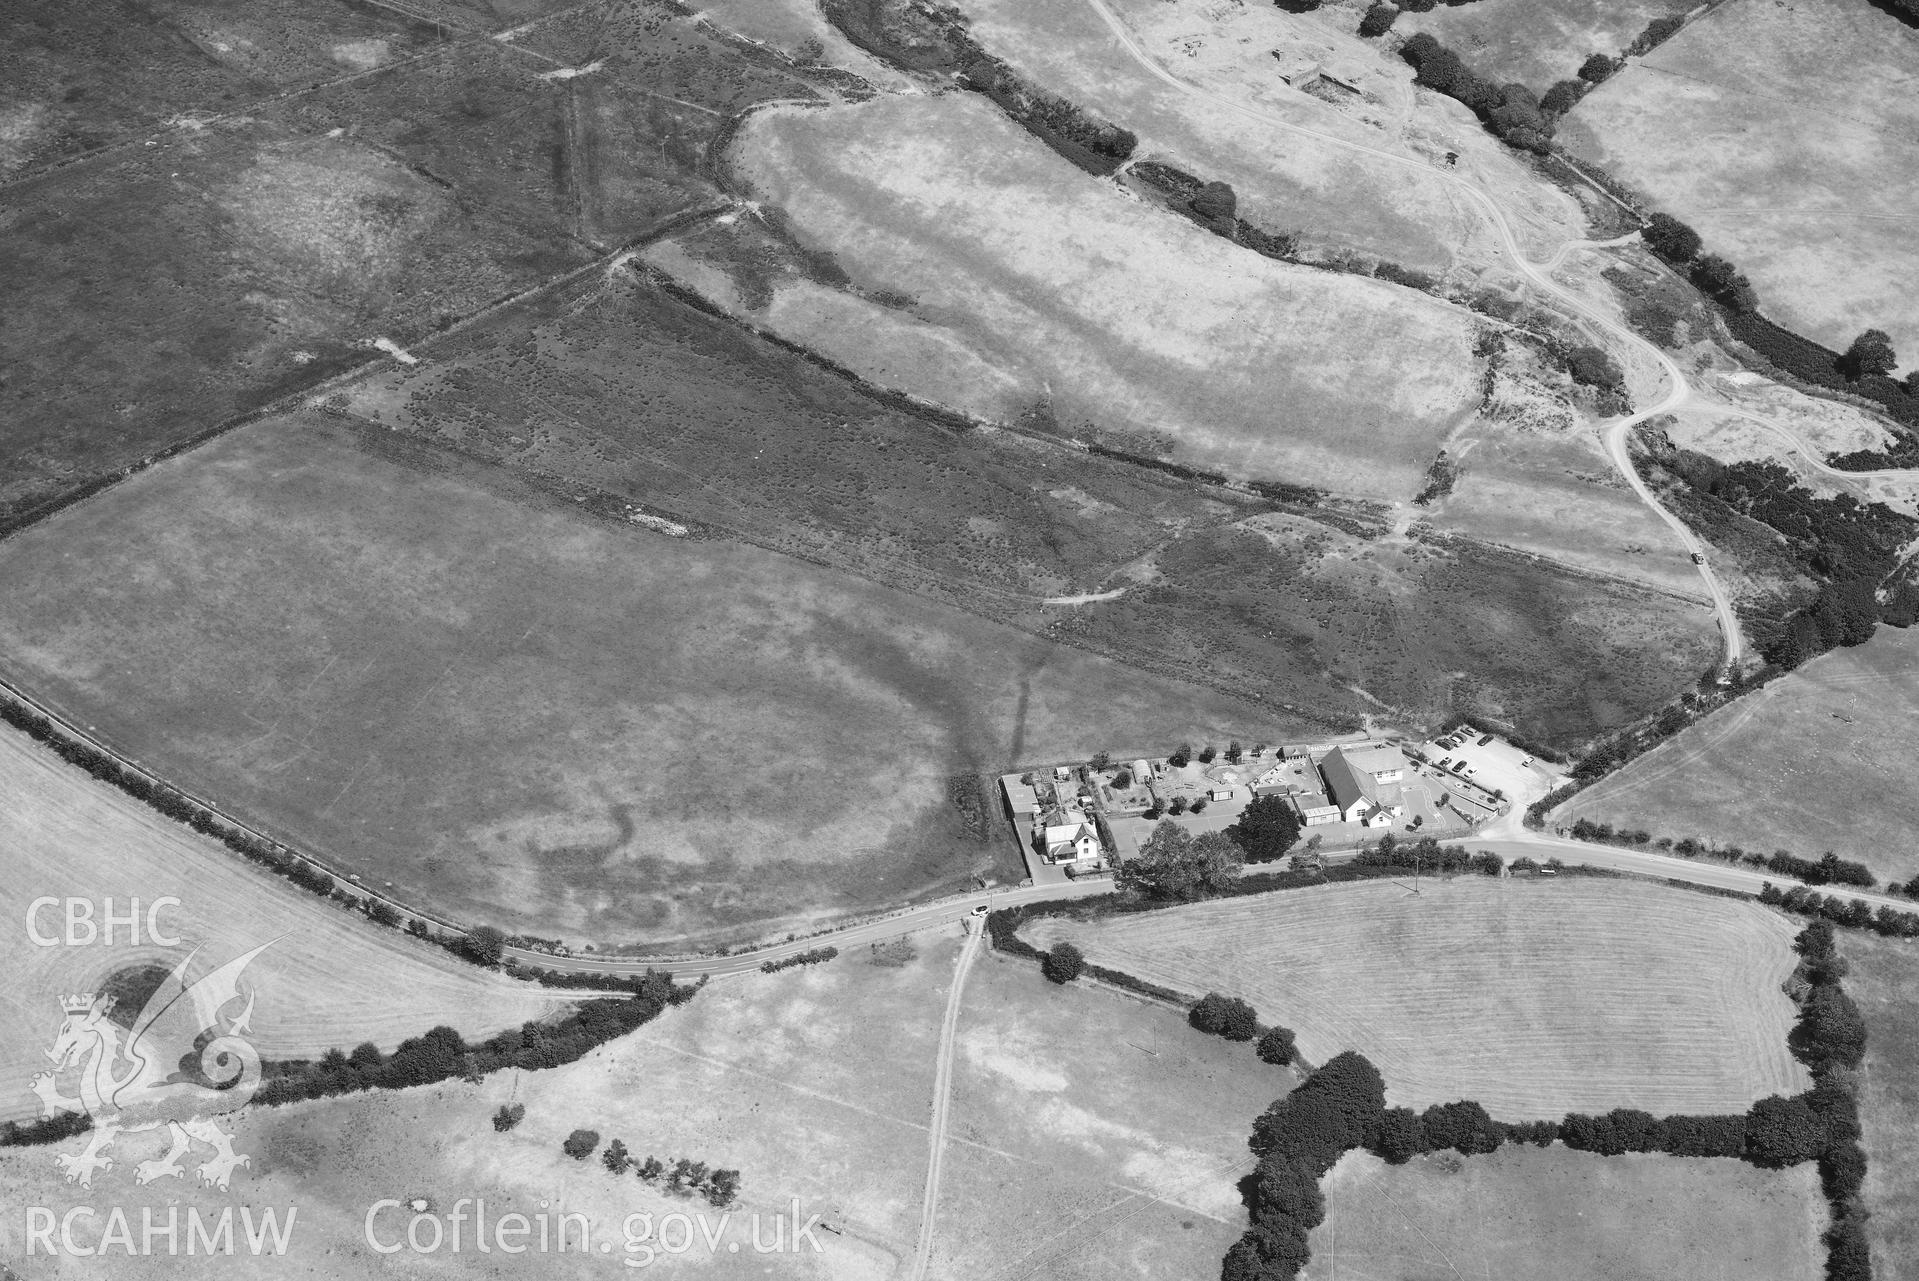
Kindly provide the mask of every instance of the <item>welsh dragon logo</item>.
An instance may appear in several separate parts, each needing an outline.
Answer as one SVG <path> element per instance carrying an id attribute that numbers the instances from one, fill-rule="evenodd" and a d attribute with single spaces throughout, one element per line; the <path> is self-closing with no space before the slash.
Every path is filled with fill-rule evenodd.
<path id="1" fill-rule="evenodd" d="M 115 1159 L 107 1154 L 121 1134 L 167 1129 L 172 1146 L 162 1157 L 138 1162 L 134 1174 L 139 1184 L 184 1174 L 181 1162 L 199 1144 L 212 1149 L 210 1158 L 196 1167 L 200 1182 L 225 1190 L 236 1168 L 250 1164 L 250 1157 L 233 1151 L 231 1135 L 210 1118 L 236 1111 L 252 1099 L 262 1077 L 259 1052 L 240 1035 L 249 1031 L 254 1002 L 252 989 L 241 990 L 239 976 L 269 944 L 256 948 L 189 983 L 186 978 L 197 952 L 190 954 L 161 981 L 130 1025 L 112 1018 L 116 999 L 110 994 L 84 993 L 60 997 L 63 1020 L 47 1056 L 56 1068 L 34 1075 L 30 1088 L 40 1098 L 44 1117 L 83 1112 L 94 1122 L 86 1148 L 77 1155 L 61 1154 L 56 1158 L 68 1182 L 90 1189 L 94 1173 L 111 1169 Z M 246 1005 L 235 1015 L 224 1014 L 228 1006 L 244 997 Z M 71 1078 L 77 1093 L 69 1097 L 60 1087 Z M 197 1052 L 197 1074 L 187 1065 Z"/>

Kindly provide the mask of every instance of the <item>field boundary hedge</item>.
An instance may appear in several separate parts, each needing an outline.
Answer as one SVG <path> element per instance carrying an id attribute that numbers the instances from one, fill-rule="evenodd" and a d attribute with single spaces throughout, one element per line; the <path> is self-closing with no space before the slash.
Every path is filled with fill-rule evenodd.
<path id="1" fill-rule="evenodd" d="M 1828 1281 L 1870 1281 L 1872 1272 L 1859 1195 L 1867 1169 L 1852 1075 L 1863 1059 L 1867 1031 L 1863 1019 L 1839 983 L 1847 968 L 1834 949 L 1831 924 L 1818 920 L 1801 931 L 1793 946 L 1802 958 L 1788 989 L 1801 1010 L 1788 1045 L 1813 1074 L 1814 1087 L 1790 1098 L 1775 1095 L 1756 1101 L 1744 1114 L 1655 1116 L 1624 1106 L 1600 1115 L 1569 1113 L 1560 1121 L 1501 1122 L 1472 1099 L 1432 1105 L 1422 1111 L 1385 1107 L 1383 1078 L 1365 1057 L 1346 1050 L 1266 1109 L 1255 1123 L 1248 1143 L 1260 1165 L 1245 1186 L 1250 1225 L 1222 1260 L 1221 1281 L 1291 1281 L 1311 1258 L 1307 1234 L 1325 1220 L 1325 1203 L 1320 1181 L 1347 1151 L 1363 1146 L 1390 1164 L 1402 1164 L 1417 1155 L 1450 1149 L 1466 1156 L 1489 1154 L 1510 1141 L 1550 1147 L 1553 1143 L 1602 1156 L 1657 1152 L 1680 1157 L 1738 1158 L 1766 1170 L 1817 1162 L 1832 1221 L 1823 1237 Z"/>

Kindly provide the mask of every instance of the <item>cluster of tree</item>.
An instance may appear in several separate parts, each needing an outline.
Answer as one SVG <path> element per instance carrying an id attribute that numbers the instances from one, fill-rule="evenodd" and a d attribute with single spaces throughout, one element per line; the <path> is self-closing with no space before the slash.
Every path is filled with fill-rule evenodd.
<path id="1" fill-rule="evenodd" d="M 528 1022 L 476 1044 L 467 1044 L 455 1029 L 443 1025 L 403 1042 L 389 1057 L 371 1043 L 363 1043 L 348 1054 L 335 1047 L 317 1061 L 298 1060 L 269 1063 L 255 1101 L 268 1105 L 374 1089 L 401 1089 L 459 1077 L 472 1080 L 504 1068 L 543 1069 L 575 1061 L 595 1047 L 644 1025 L 668 1007 L 689 1000 L 698 988 L 674 984 L 670 976 L 654 970 L 638 981 L 639 990 L 629 998 L 588 1000 L 555 1024 Z"/>
<path id="2" fill-rule="evenodd" d="M 623 1175 L 630 1171 L 643 1182 L 659 1184 L 663 1190 L 675 1195 L 702 1195 L 713 1207 L 722 1208 L 737 1200 L 741 1179 L 739 1170 L 710 1167 L 706 1162 L 680 1157 L 668 1163 L 650 1155 L 641 1160 L 634 1157 L 621 1139 L 614 1138 L 600 1157 L 603 1165 L 610 1174 Z M 597 1146 L 599 1136 L 593 1131 L 575 1130 L 563 1146 L 568 1154 L 582 1160 Z"/>
<path id="3" fill-rule="evenodd" d="M 1223 832 L 1207 832 L 1195 837 L 1181 825 L 1169 819 L 1160 822 L 1135 856 L 1123 862 L 1114 879 L 1119 888 L 1166 901 L 1190 901 L 1219 894 L 1233 887 L 1246 860 L 1240 845 Z"/>
<path id="4" fill-rule="evenodd" d="M 1385 35 L 1392 27 L 1400 13 L 1400 9 L 1382 0 L 1376 0 L 1369 7 L 1364 15 L 1358 28 L 1358 34 L 1364 38 L 1375 38 Z"/>
<path id="5" fill-rule="evenodd" d="M 1703 241 L 1696 231 L 1673 216 L 1660 212 L 1650 216 L 1642 233 L 1644 241 L 1654 253 L 1688 276 L 1701 291 L 1734 313 L 1750 313 L 1756 309 L 1756 299 L 1749 280 L 1727 260 L 1716 255 L 1702 253 Z"/>
<path id="6" fill-rule="evenodd" d="M 1489 130 L 1509 145 L 1539 154 L 1549 152 L 1557 118 L 1545 109 L 1538 95 L 1521 83 L 1498 85 L 1473 73 L 1459 56 L 1427 32 L 1419 32 L 1407 40 L 1400 50 L 1401 57 L 1416 69 L 1415 83 L 1455 98 L 1475 113 Z"/>
<path id="7" fill-rule="evenodd" d="M 1871 889 L 1877 882 L 1865 864 L 1842 859 L 1830 850 L 1814 861 L 1778 849 L 1769 855 L 1735 846 L 1718 848 L 1696 838 L 1654 838 L 1649 831 L 1615 828 L 1611 823 L 1582 818 L 1575 821 L 1567 831 L 1574 839 L 1634 848 L 1653 848 L 1688 858 L 1705 856 L 1762 869 L 1812 885 L 1841 884 Z"/>
<path id="8" fill-rule="evenodd" d="M 829 945 L 815 948 L 785 958 L 763 962 L 760 968 L 763 973 L 772 973 L 799 966 L 819 964 L 832 960 L 838 955 L 838 949 Z"/>
<path id="9" fill-rule="evenodd" d="M 0 1146 L 21 1146 L 56 1143 L 92 1129 L 92 1118 L 84 1112 L 73 1112 L 25 1121 L 15 1120 L 0 1123 Z"/>
<path id="10" fill-rule="evenodd" d="M 1061 156 L 1085 170 L 1101 177 L 1112 174 L 1130 158 L 1137 146 L 1137 136 L 1129 130 L 1097 118 L 1067 100 L 1052 96 L 1024 82 L 1009 66 L 972 45 L 961 83 L 990 97 L 1007 114 Z"/>
<path id="11" fill-rule="evenodd" d="M 1385 1109 L 1383 1081 L 1371 1062 L 1349 1050 L 1328 1061 L 1290 1093 L 1273 1103 L 1255 1123 L 1250 1145 L 1260 1160 L 1250 1188 L 1251 1225 L 1224 1257 L 1222 1281 L 1290 1281 L 1309 1259 L 1308 1233 L 1324 1219 L 1324 1203 L 1318 1182 L 1346 1151 L 1363 1145 L 1376 1128 Z"/>
<path id="12" fill-rule="evenodd" d="M 1434 837 L 1424 836 L 1412 841 L 1406 841 L 1389 832 L 1375 842 L 1360 849 L 1352 860 L 1357 866 L 1445 874 L 1470 873 L 1498 877 L 1505 868 L 1500 856 L 1490 851 L 1471 853 L 1458 844 L 1443 845 Z"/>
<path id="13" fill-rule="evenodd" d="M 1745 461 L 1726 464 L 1688 451 L 1676 451 L 1661 462 L 1694 487 L 1784 535 L 1807 570 L 1823 581 L 1814 599 L 1789 615 L 1762 647 L 1768 662 L 1785 671 L 1830 648 L 1862 644 L 1874 634 L 1882 613 L 1877 590 L 1900 566 L 1904 548 L 1915 532 L 1915 521 L 1883 505 L 1861 503 L 1847 493 L 1824 498 L 1797 484 L 1794 476 L 1776 463 Z"/>
<path id="14" fill-rule="evenodd" d="M 1414 505 L 1424 507 L 1451 493 L 1458 476 L 1458 466 L 1448 455 L 1447 450 L 1441 449 L 1428 469 L 1425 485 L 1413 499 Z"/>
<path id="15" fill-rule="evenodd" d="M 1262 1030 L 1255 1009 L 1242 998 L 1224 996 L 1216 992 L 1210 992 L 1192 1006 L 1188 1014 L 1188 1022 L 1196 1030 L 1231 1041 L 1249 1042 L 1260 1036 Z"/>
<path id="16" fill-rule="evenodd" d="M 1796 886 L 1784 891 L 1767 881 L 1758 895 L 1759 901 L 1798 914 L 1816 917 L 1845 927 L 1869 930 L 1887 937 L 1902 938 L 1919 938 L 1919 914 L 1884 905 L 1876 909 L 1862 900 L 1835 895 L 1824 895 L 1808 887 Z M 1905 889 L 1909 894 L 1914 887 L 1909 882 Z"/>
<path id="17" fill-rule="evenodd" d="M 493 1127 L 496 1132 L 507 1132 L 516 1127 L 524 1118 L 527 1109 L 523 1103 L 501 1104 L 492 1118 Z"/>
<path id="18" fill-rule="evenodd" d="M 1615 359 L 1603 349 L 1594 345 L 1586 344 L 1573 347 L 1566 352 L 1564 358 L 1565 367 L 1575 382 L 1605 391 L 1623 391 L 1625 384 L 1624 373 Z"/>

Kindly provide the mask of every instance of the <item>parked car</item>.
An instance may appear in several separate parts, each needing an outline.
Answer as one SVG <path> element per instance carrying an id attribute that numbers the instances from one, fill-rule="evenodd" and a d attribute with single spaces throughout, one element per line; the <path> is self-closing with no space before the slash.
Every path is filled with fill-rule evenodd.
<path id="1" fill-rule="evenodd" d="M 1487 745 L 1493 741 L 1493 735 L 1488 734 L 1479 738 L 1477 742 L 1478 747 Z"/>

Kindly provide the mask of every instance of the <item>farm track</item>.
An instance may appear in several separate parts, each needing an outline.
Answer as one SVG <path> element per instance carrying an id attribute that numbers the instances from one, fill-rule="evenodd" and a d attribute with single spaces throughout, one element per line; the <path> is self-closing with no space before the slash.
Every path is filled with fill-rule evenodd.
<path id="1" fill-rule="evenodd" d="M 983 923 L 977 922 L 968 932 L 958 957 L 941 1029 L 929 1127 L 929 1155 L 919 1233 L 910 1277 L 911 1281 L 924 1281 L 931 1258 L 952 1094 L 953 1057 L 966 980 L 977 956 L 980 942 L 984 934 Z"/>
<path id="2" fill-rule="evenodd" d="M 1616 242 L 1579 241 L 1563 246 L 1545 263 L 1533 263 L 1521 250 L 1506 215 L 1492 194 L 1470 179 L 1419 160 L 1302 125 L 1193 84 L 1171 73 L 1143 48 L 1123 19 L 1103 0 L 1086 0 L 1131 58 L 1156 79 L 1218 108 L 1448 182 L 1476 203 L 1492 222 L 1515 266 L 1537 287 L 1561 301 L 1590 325 L 1649 358 L 1661 368 L 1671 388 L 1659 403 L 1608 425 L 1603 439 L 1612 461 L 1642 501 L 1668 524 L 1688 552 L 1699 558 L 1698 568 L 1712 600 L 1724 643 L 1723 672 L 1739 668 L 1745 645 L 1730 598 L 1705 558 L 1707 547 L 1680 518 L 1660 504 L 1633 466 L 1625 444 L 1633 426 L 1688 403 L 1695 394 L 1680 368 L 1663 351 L 1598 310 L 1575 292 L 1556 283 L 1550 275 L 1570 250 L 1602 247 Z M 1772 430 L 1786 437 L 1802 455 L 1814 459 L 1818 455 L 1784 427 L 1766 422 Z"/>

